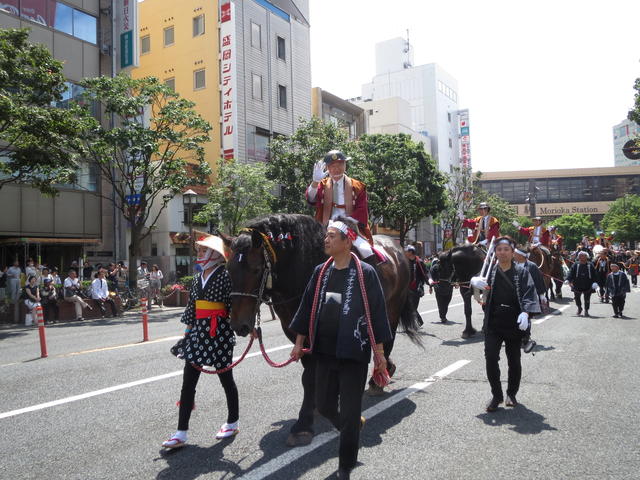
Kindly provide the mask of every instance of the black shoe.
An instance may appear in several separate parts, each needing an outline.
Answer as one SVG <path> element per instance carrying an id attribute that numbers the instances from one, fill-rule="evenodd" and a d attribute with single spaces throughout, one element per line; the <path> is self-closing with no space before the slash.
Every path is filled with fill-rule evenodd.
<path id="1" fill-rule="evenodd" d="M 493 397 L 488 403 L 486 407 L 486 411 L 489 412 L 494 412 L 498 410 L 498 406 L 503 402 L 503 399 Z"/>
<path id="2" fill-rule="evenodd" d="M 441 323 L 445 324 L 446 323 L 448 322 L 447 318 L 440 318 Z"/>
<path id="3" fill-rule="evenodd" d="M 507 395 L 506 397 L 505 406 L 508 407 L 514 407 L 518 405 L 515 395 Z"/>
<path id="4" fill-rule="evenodd" d="M 537 345 L 537 343 L 533 340 L 529 338 L 523 345 L 523 349 L 524 353 L 531 353 Z"/>
<path id="5" fill-rule="evenodd" d="M 587 309 L 585 309 L 584 317 L 589 317 L 589 313 Z"/>
<path id="6" fill-rule="evenodd" d="M 619 318 L 619 316 L 616 312 L 613 316 L 613 318 Z"/>
<path id="7" fill-rule="evenodd" d="M 579 317 L 582 313 L 582 308 L 580 307 L 578 307 L 577 314 Z"/>
<path id="8" fill-rule="evenodd" d="M 338 472 L 337 473 L 337 478 L 341 480 L 346 479 L 350 479 L 350 474 L 351 470 L 349 469 L 343 468 L 339 468 Z"/>

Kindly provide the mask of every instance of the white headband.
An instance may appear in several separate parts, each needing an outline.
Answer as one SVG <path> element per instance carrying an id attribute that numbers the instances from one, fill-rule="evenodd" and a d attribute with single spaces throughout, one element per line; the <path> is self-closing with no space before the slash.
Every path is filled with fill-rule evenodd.
<path id="1" fill-rule="evenodd" d="M 522 251 L 516 248 L 514 251 L 519 254 L 527 258 L 529 258 L 529 254 Z"/>
<path id="2" fill-rule="evenodd" d="M 500 239 L 496 244 L 496 246 L 500 244 L 506 244 L 510 246 L 513 250 L 514 247 L 512 243 L 512 242 L 507 239 Z"/>
<path id="3" fill-rule="evenodd" d="M 348 225 L 341 221 L 337 221 L 329 220 L 327 228 L 335 228 L 341 232 L 353 241 L 357 236 L 354 230 L 349 227 Z"/>

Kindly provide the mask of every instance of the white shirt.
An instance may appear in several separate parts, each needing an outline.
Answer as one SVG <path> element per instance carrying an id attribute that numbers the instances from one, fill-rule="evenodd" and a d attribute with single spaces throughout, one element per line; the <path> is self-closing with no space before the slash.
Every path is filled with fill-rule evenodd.
<path id="1" fill-rule="evenodd" d="M 533 235 L 533 242 L 539 242 L 540 240 L 541 226 L 538 226 L 534 228 Z"/>
<path id="2" fill-rule="evenodd" d="M 96 278 L 92 283 L 91 291 L 91 295 L 92 299 L 105 299 L 109 297 L 108 287 L 106 279 Z"/>
<path id="3" fill-rule="evenodd" d="M 337 181 L 332 180 L 332 183 L 334 199 L 332 199 L 332 202 L 340 205 L 344 205 L 345 201 L 344 186 L 345 184 L 344 175 L 341 180 Z M 332 220 L 339 216 L 346 216 L 346 209 L 334 207 L 332 210 L 331 217 Z M 309 201 L 315 202 L 317 193 L 317 187 L 315 188 L 310 185 L 307 190 Z"/>
<path id="4" fill-rule="evenodd" d="M 161 271 L 159 270 L 157 271 L 151 271 L 150 274 L 150 279 L 155 280 L 159 280 L 163 279 L 163 275 Z"/>
<path id="5" fill-rule="evenodd" d="M 74 287 L 79 287 L 79 279 L 76 277 L 75 279 L 71 279 L 71 277 L 67 277 L 64 282 L 64 287 L 67 288 Z"/>
<path id="6" fill-rule="evenodd" d="M 20 267 L 12 266 L 10 267 L 9 267 L 6 273 L 7 277 L 7 279 L 19 279 L 22 272 Z"/>

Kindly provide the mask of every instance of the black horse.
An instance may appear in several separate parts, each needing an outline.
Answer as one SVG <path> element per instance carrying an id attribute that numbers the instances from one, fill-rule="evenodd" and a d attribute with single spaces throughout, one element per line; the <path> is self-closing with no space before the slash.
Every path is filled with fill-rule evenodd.
<path id="1" fill-rule="evenodd" d="M 325 228 L 311 216 L 292 214 L 274 214 L 252 221 L 247 228 L 234 239 L 223 237 L 233 253 L 227 265 L 233 285 L 231 319 L 231 326 L 238 335 L 245 336 L 253 330 L 260 301 L 269 298 L 280 320 L 282 329 L 291 342 L 295 342 L 295 335 L 288 327 L 297 309 L 305 288 L 316 266 L 327 259 L 324 249 Z M 417 314 L 408 300 L 409 266 L 404 254 L 386 237 L 375 236 L 373 241 L 384 250 L 390 260 L 376 267 L 378 272 L 385 295 L 388 317 L 394 337 L 400 322 L 411 340 L 419 344 Z M 298 419 L 292 428 L 287 444 L 298 445 L 310 442 L 313 434 L 313 413 L 315 406 L 315 364 L 313 356 L 307 355 L 302 358 L 303 371 L 302 380 L 304 396 Z M 393 341 L 384 345 L 390 375 L 395 371 L 395 366 L 389 357 L 393 347 Z M 376 393 L 383 393 L 371 380 L 368 391 Z"/>
<path id="2" fill-rule="evenodd" d="M 469 283 L 472 277 L 478 274 L 482 268 L 485 256 L 485 251 L 474 245 L 466 245 L 453 248 L 438 255 L 438 259 L 440 263 L 440 282 L 460 283 L 460 292 L 464 302 L 464 311 L 466 322 L 465 328 L 462 334 L 462 338 L 469 338 L 477 333 L 472 324 L 472 309 L 471 300 L 473 296 L 473 290 Z"/>

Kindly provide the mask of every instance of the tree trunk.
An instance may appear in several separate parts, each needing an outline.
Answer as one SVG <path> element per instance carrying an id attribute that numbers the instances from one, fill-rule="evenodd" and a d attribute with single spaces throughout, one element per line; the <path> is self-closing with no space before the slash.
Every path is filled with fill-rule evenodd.
<path id="1" fill-rule="evenodd" d="M 129 246 L 129 287 L 133 292 L 137 287 L 138 274 L 137 269 L 137 263 L 139 254 L 140 242 L 141 227 L 133 224 L 131 230 L 131 240 Z"/>

